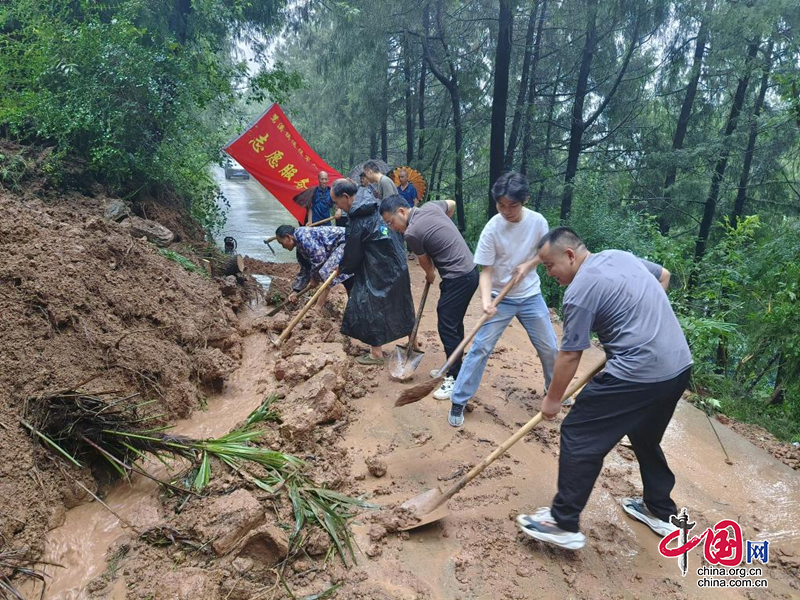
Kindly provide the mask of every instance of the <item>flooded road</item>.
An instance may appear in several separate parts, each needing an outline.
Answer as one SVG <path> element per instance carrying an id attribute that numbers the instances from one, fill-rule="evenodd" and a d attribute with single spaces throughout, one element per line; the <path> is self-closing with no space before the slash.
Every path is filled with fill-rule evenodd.
<path id="1" fill-rule="evenodd" d="M 252 177 L 246 180 L 239 178 L 227 180 L 221 167 L 214 167 L 213 174 L 222 192 L 230 204 L 227 214 L 227 220 L 223 229 L 214 237 L 221 248 L 224 238 L 229 235 L 237 239 L 237 253 L 269 262 L 295 262 L 295 251 L 286 251 L 276 242 L 270 243 L 276 254 L 273 254 L 263 242 L 264 239 L 273 236 L 277 227 L 283 224 L 297 225 L 297 221 L 280 203 L 277 199 Z"/>

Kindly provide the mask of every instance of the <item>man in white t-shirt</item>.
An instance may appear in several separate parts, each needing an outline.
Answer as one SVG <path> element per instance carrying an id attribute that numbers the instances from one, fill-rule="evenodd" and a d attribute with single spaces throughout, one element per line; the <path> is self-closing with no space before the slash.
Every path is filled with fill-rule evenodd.
<path id="1" fill-rule="evenodd" d="M 539 356 L 543 369 L 546 387 L 550 383 L 558 349 L 556 336 L 551 323 L 548 309 L 541 294 L 540 280 L 535 268 L 541 263 L 534 254 L 539 240 L 550 230 L 543 215 L 523 207 L 528 197 L 528 183 L 522 175 L 512 172 L 501 175 L 491 189 L 499 213 L 491 218 L 482 231 L 474 257 L 476 264 L 482 266 L 479 285 L 484 313 L 492 316 L 479 330 L 464 360 L 451 394 L 451 406 L 448 421 L 454 428 L 463 425 L 466 404 L 478 388 L 489 357 L 502 333 L 515 316 L 522 324 Z M 497 307 L 492 307 L 493 297 L 513 279 L 515 285 Z"/>

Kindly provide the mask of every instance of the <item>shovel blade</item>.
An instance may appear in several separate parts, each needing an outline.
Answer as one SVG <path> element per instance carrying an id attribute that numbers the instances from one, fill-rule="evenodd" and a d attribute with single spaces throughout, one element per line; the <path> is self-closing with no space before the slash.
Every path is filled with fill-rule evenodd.
<path id="1" fill-rule="evenodd" d="M 406 345 L 397 345 L 390 360 L 389 371 L 391 377 L 396 380 L 403 381 L 410 379 L 424 357 L 424 352 L 413 350 L 408 355 L 408 350 Z"/>
<path id="2" fill-rule="evenodd" d="M 444 495 L 440 487 L 437 487 L 412 498 L 402 504 L 401 507 L 409 510 L 418 518 L 415 523 L 399 528 L 404 531 L 417 528 L 439 520 L 448 516 L 449 514 L 446 504 L 443 500 Z"/>

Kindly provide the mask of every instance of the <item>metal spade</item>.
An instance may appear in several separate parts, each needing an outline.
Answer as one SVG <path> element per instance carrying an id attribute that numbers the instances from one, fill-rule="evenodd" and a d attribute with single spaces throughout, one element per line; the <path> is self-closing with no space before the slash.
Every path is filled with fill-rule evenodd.
<path id="1" fill-rule="evenodd" d="M 439 486 L 422 493 L 403 503 L 400 507 L 410 510 L 417 520 L 399 529 L 408 530 L 420 527 L 439 520 L 447 516 L 449 512 L 446 506 L 446 502 L 465 487 L 469 483 L 512 446 L 540 423 L 543 417 L 541 411 L 465 475 L 460 478 L 452 487 L 445 491 Z M 562 401 L 575 394 L 596 374 L 605 366 L 605 357 L 598 364 L 572 384 L 563 395 Z"/>
<path id="2" fill-rule="evenodd" d="M 421 362 L 424 356 L 424 352 L 415 349 L 417 334 L 423 311 L 431 284 L 426 281 L 420 303 L 417 313 L 415 323 L 409 341 L 407 345 L 397 345 L 393 355 L 390 359 L 390 364 L 389 373 L 392 378 L 401 381 L 409 379 Z"/>

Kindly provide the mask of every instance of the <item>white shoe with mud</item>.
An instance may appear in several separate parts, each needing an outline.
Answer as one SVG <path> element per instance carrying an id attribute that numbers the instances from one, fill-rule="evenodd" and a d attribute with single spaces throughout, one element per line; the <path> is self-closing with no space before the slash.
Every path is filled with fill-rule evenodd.
<path id="1" fill-rule="evenodd" d="M 647 525 L 649 528 L 662 537 L 664 537 L 677 530 L 678 528 L 670 523 L 661 520 L 650 512 L 647 508 L 642 498 L 622 498 L 620 502 L 625 512 L 633 518 Z"/>
<path id="2" fill-rule="evenodd" d="M 455 379 L 451 376 L 446 376 L 439 388 L 433 393 L 433 398 L 437 400 L 449 400 L 455 383 Z"/>
<path id="3" fill-rule="evenodd" d="M 448 421 L 451 426 L 456 427 L 461 427 L 464 422 L 464 414 L 465 406 L 456 404 L 452 404 L 448 416 Z"/>
<path id="4" fill-rule="evenodd" d="M 579 532 L 569 532 L 558 527 L 551 514 L 549 506 L 538 509 L 533 515 L 519 514 L 516 519 L 518 525 L 525 534 L 537 540 L 555 545 L 570 550 L 579 550 L 585 545 L 585 535 Z"/>

